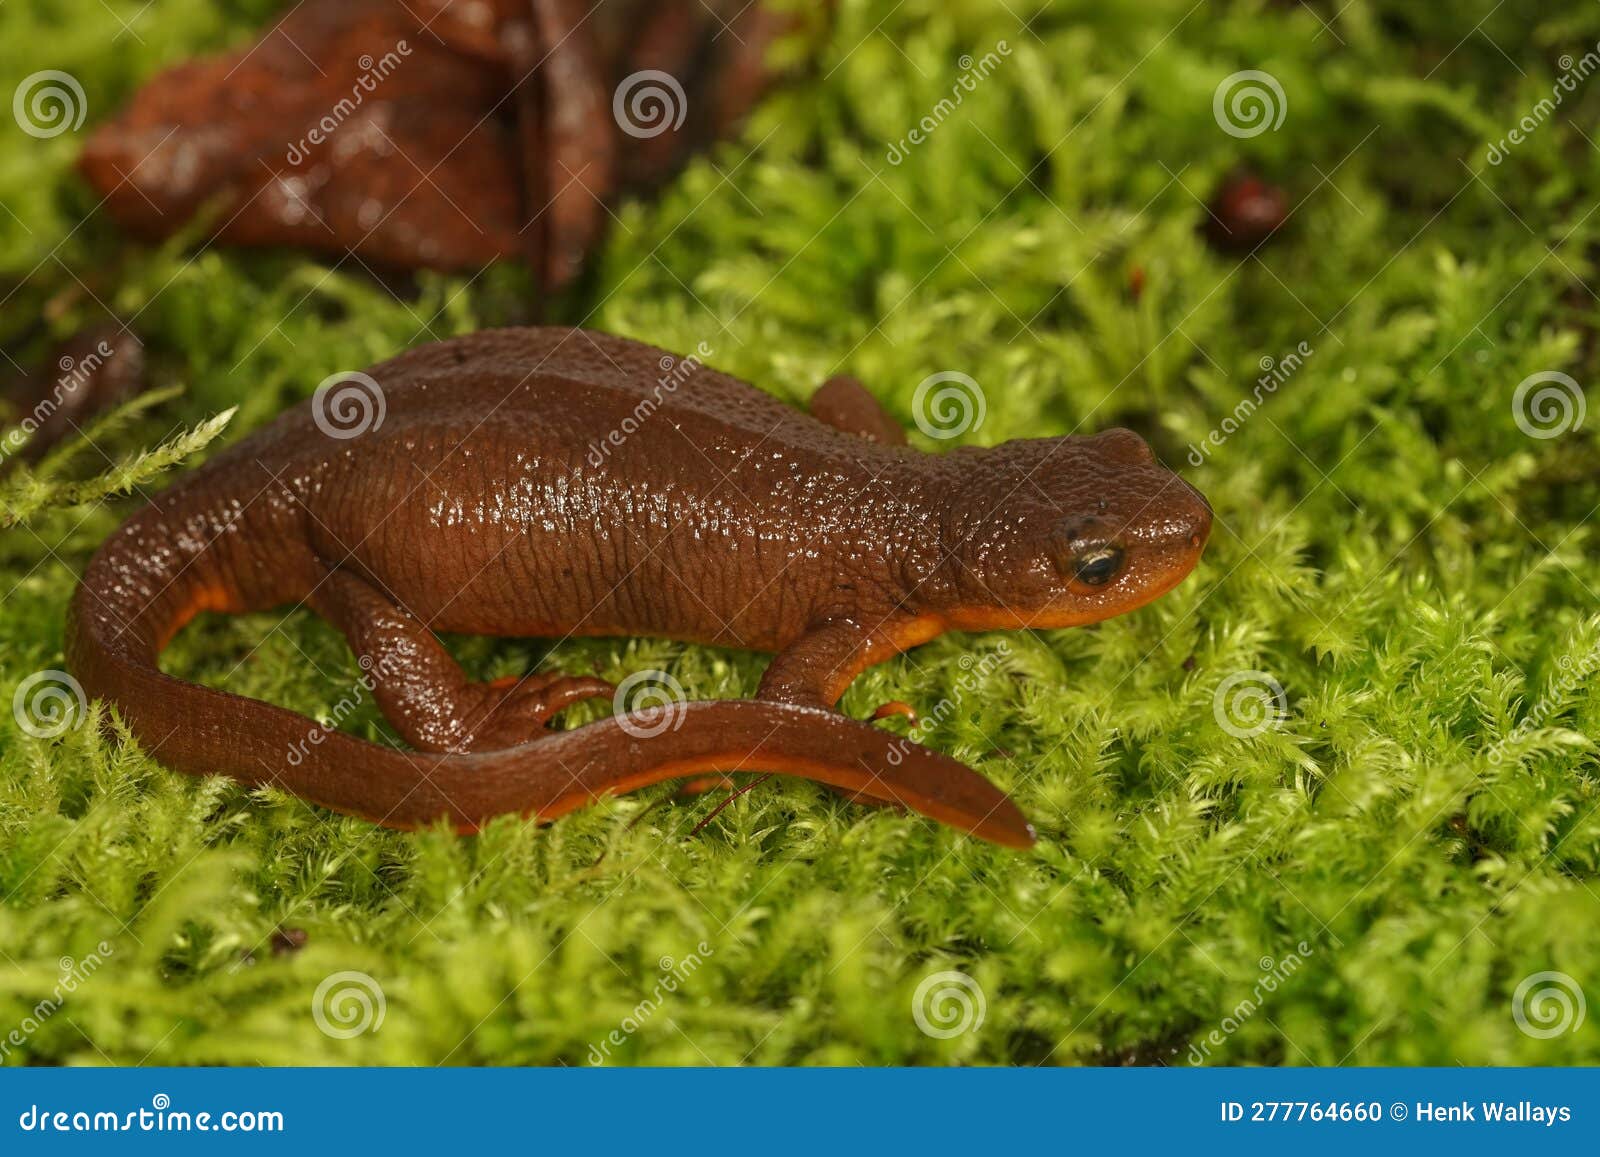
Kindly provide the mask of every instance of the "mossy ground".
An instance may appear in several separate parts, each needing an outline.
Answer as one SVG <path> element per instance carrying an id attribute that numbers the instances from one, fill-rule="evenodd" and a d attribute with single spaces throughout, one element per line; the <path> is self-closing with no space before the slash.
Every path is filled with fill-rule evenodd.
<path id="1" fill-rule="evenodd" d="M 1485 156 L 1600 37 L 1592 4 L 1254 3 L 846 1 L 810 79 L 763 106 L 740 142 L 699 161 L 654 204 L 626 206 L 593 278 L 556 309 L 557 317 L 687 350 L 707 341 L 714 364 L 795 401 L 831 372 L 854 372 L 909 421 L 913 387 L 933 371 L 961 370 L 984 386 L 988 416 L 970 442 L 1130 424 L 1210 497 L 1218 524 L 1200 571 L 1156 605 L 1089 631 L 949 637 L 869 673 L 845 700 L 854 714 L 888 698 L 957 705 L 926 738 L 1011 790 L 1042 833 L 1029 855 L 984 846 L 923 821 L 855 808 L 807 784 L 766 784 L 688 839 L 712 800 L 672 801 L 665 786 L 540 827 L 502 820 L 477 838 L 389 833 L 285 798 L 172 774 L 91 726 L 37 741 L 0 715 L 0 1033 L 25 1022 L 59 979 L 60 960 L 110 946 L 104 967 L 4 1054 L 7 1063 L 583 1063 L 662 981 L 661 958 L 703 954 L 702 966 L 609 1051 L 613 1063 L 1183 1063 L 1207 1039 L 1210 1063 L 1568 1063 L 1600 1061 L 1600 1016 L 1546 1039 L 1519 1030 L 1512 995 L 1530 974 L 1559 971 L 1600 999 L 1600 788 L 1596 781 L 1600 464 L 1593 419 L 1555 439 L 1530 439 L 1513 420 L 1512 389 L 1539 370 L 1593 382 L 1600 77 L 1587 78 L 1498 166 Z M 259 426 L 326 377 L 432 338 L 522 319 L 531 288 L 519 269 L 419 279 L 398 296 L 357 265 L 206 247 L 193 236 L 156 249 L 123 240 L 69 169 L 83 132 L 40 141 L 0 124 L 0 339 L 23 361 L 104 305 L 136 320 L 161 381 L 187 393 L 100 443 L 114 458 L 238 405 L 227 439 Z M 0 89 L 46 66 L 82 81 L 92 122 L 160 65 L 248 37 L 275 6 L 263 0 L 9 0 L 0 11 Z M 197 623 L 171 649 L 167 669 L 317 715 L 348 694 L 359 673 L 341 638 L 306 612 Z M 78 571 L 130 502 L 44 511 L 0 534 L 0 689 L 61 663 L 63 613 Z M 668 669 L 696 698 L 750 694 L 762 657 L 647 641 L 504 644 L 451 639 L 472 671 Z M 1253 256 L 1222 256 L 1202 243 L 1203 199 L 1241 161 L 1287 188 L 1295 210 L 1286 230 Z M 923 1034 L 911 1015 L 918 982 L 941 969 L 969 973 L 987 1001 L 982 1027 L 947 1040 Z M 312 992 L 336 970 L 369 973 L 388 1001 L 380 1030 L 337 1040 L 315 1027 Z M 1288 101 L 1281 127 L 1243 140 L 1218 128 L 1213 91 L 1238 69 L 1269 71 Z M 1242 739 L 1218 725 L 1215 691 L 1236 671 L 1268 672 L 1287 692 L 1282 725 Z M 1199 467 L 1185 460 L 1276 360 L 1305 342 L 1313 354 Z M 885 153 L 1002 39 L 1010 53 L 898 166 Z M 347 726 L 377 738 L 384 726 L 367 704 Z M 278 927 L 305 930 L 300 951 L 273 951 Z M 1294 953 L 1293 975 L 1257 990 Z"/>

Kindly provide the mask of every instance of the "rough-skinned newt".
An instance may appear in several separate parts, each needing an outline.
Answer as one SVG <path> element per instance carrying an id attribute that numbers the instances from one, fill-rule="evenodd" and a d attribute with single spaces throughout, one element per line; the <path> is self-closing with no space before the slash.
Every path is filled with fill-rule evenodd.
<path id="1" fill-rule="evenodd" d="M 1003 845 L 1028 846 L 1033 832 L 1011 800 L 962 763 L 834 710 L 860 671 L 949 630 L 1077 626 L 1131 610 L 1169 590 L 1193 569 L 1210 530 L 1210 507 L 1129 431 L 1023 440 L 932 455 L 894 442 L 892 421 L 860 385 L 836 378 L 817 399 L 832 427 L 700 362 L 631 341 L 570 328 L 492 330 L 415 348 L 369 370 L 382 395 L 383 415 L 354 436 L 329 424 L 330 395 L 310 400 L 216 457 L 128 520 L 93 557 L 71 606 L 68 659 L 87 691 L 112 703 L 148 752 L 171 768 L 276 786 L 327 807 L 402 829 L 444 820 L 465 832 L 504 812 L 552 818 L 606 793 L 711 771 L 766 771 L 812 778 L 859 797 L 895 802 Z M 373 745 L 278 707 L 171 678 L 157 666 L 164 644 L 199 611 L 246 612 L 305 602 L 348 636 L 381 710 L 413 751 Z M 506 636 L 649 636 L 775 652 L 754 700 L 682 703 L 668 728 L 625 712 L 572 731 L 545 727 L 566 704 L 613 691 L 596 677 L 541 674 L 490 684 L 469 681 L 433 631 Z"/>
<path id="2" fill-rule="evenodd" d="M 827 5 L 812 5 L 809 14 L 769 12 L 756 0 L 347 0 L 293 5 L 253 43 L 174 66 L 148 80 L 124 109 L 94 129 L 79 159 L 79 169 L 123 227 L 150 237 L 169 237 L 205 209 L 216 235 L 227 243 L 254 246 L 296 245 L 393 269 L 471 269 L 501 258 L 527 258 L 547 291 L 559 291 L 578 277 L 619 193 L 658 186 L 689 153 L 731 136 L 773 77 L 765 62 L 776 38 L 826 17 Z"/>

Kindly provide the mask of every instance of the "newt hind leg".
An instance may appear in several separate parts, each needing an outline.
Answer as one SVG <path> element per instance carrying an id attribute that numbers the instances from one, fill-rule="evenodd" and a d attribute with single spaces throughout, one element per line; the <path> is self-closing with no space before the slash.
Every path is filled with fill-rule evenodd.
<path id="1" fill-rule="evenodd" d="M 868 440 L 888 445 L 904 445 L 908 442 L 904 430 L 884 408 L 880 402 L 854 377 L 842 375 L 827 379 L 810 397 L 808 408 L 814 418 L 845 433 L 855 434 Z"/>
<path id="2" fill-rule="evenodd" d="M 615 686 L 597 677 L 542 674 L 484 682 L 471 682 L 427 626 L 359 576 L 344 570 L 332 570 L 308 600 L 316 611 L 344 633 L 369 678 L 379 709 L 410 745 L 425 752 L 465 752 L 495 750 L 515 746 L 537 737 L 556 713 L 582 699 L 612 696 Z"/>

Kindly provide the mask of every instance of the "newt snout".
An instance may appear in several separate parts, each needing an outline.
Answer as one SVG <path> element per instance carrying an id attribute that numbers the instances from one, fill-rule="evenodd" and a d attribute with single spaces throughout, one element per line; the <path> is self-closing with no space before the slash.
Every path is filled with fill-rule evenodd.
<path id="1" fill-rule="evenodd" d="M 1136 609 L 1171 589 L 1194 569 L 1209 537 L 1213 511 L 1201 493 L 1159 463 L 1145 441 L 1129 430 L 1115 429 L 1094 435 L 1022 440 L 964 454 L 951 497 L 960 538 L 949 546 L 957 570 L 967 573 L 952 577 L 953 601 L 943 617 L 953 626 L 969 629 L 1072 627 L 1095 622 Z"/>

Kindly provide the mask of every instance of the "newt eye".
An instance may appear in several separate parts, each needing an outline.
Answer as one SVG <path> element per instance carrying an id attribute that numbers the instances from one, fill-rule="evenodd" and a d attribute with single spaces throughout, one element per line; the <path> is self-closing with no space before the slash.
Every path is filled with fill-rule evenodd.
<path id="1" fill-rule="evenodd" d="M 1077 579 L 1087 585 L 1096 586 L 1102 585 L 1109 581 L 1120 571 L 1123 561 L 1123 550 L 1114 546 L 1103 546 L 1086 550 L 1074 559 L 1074 572 Z"/>

